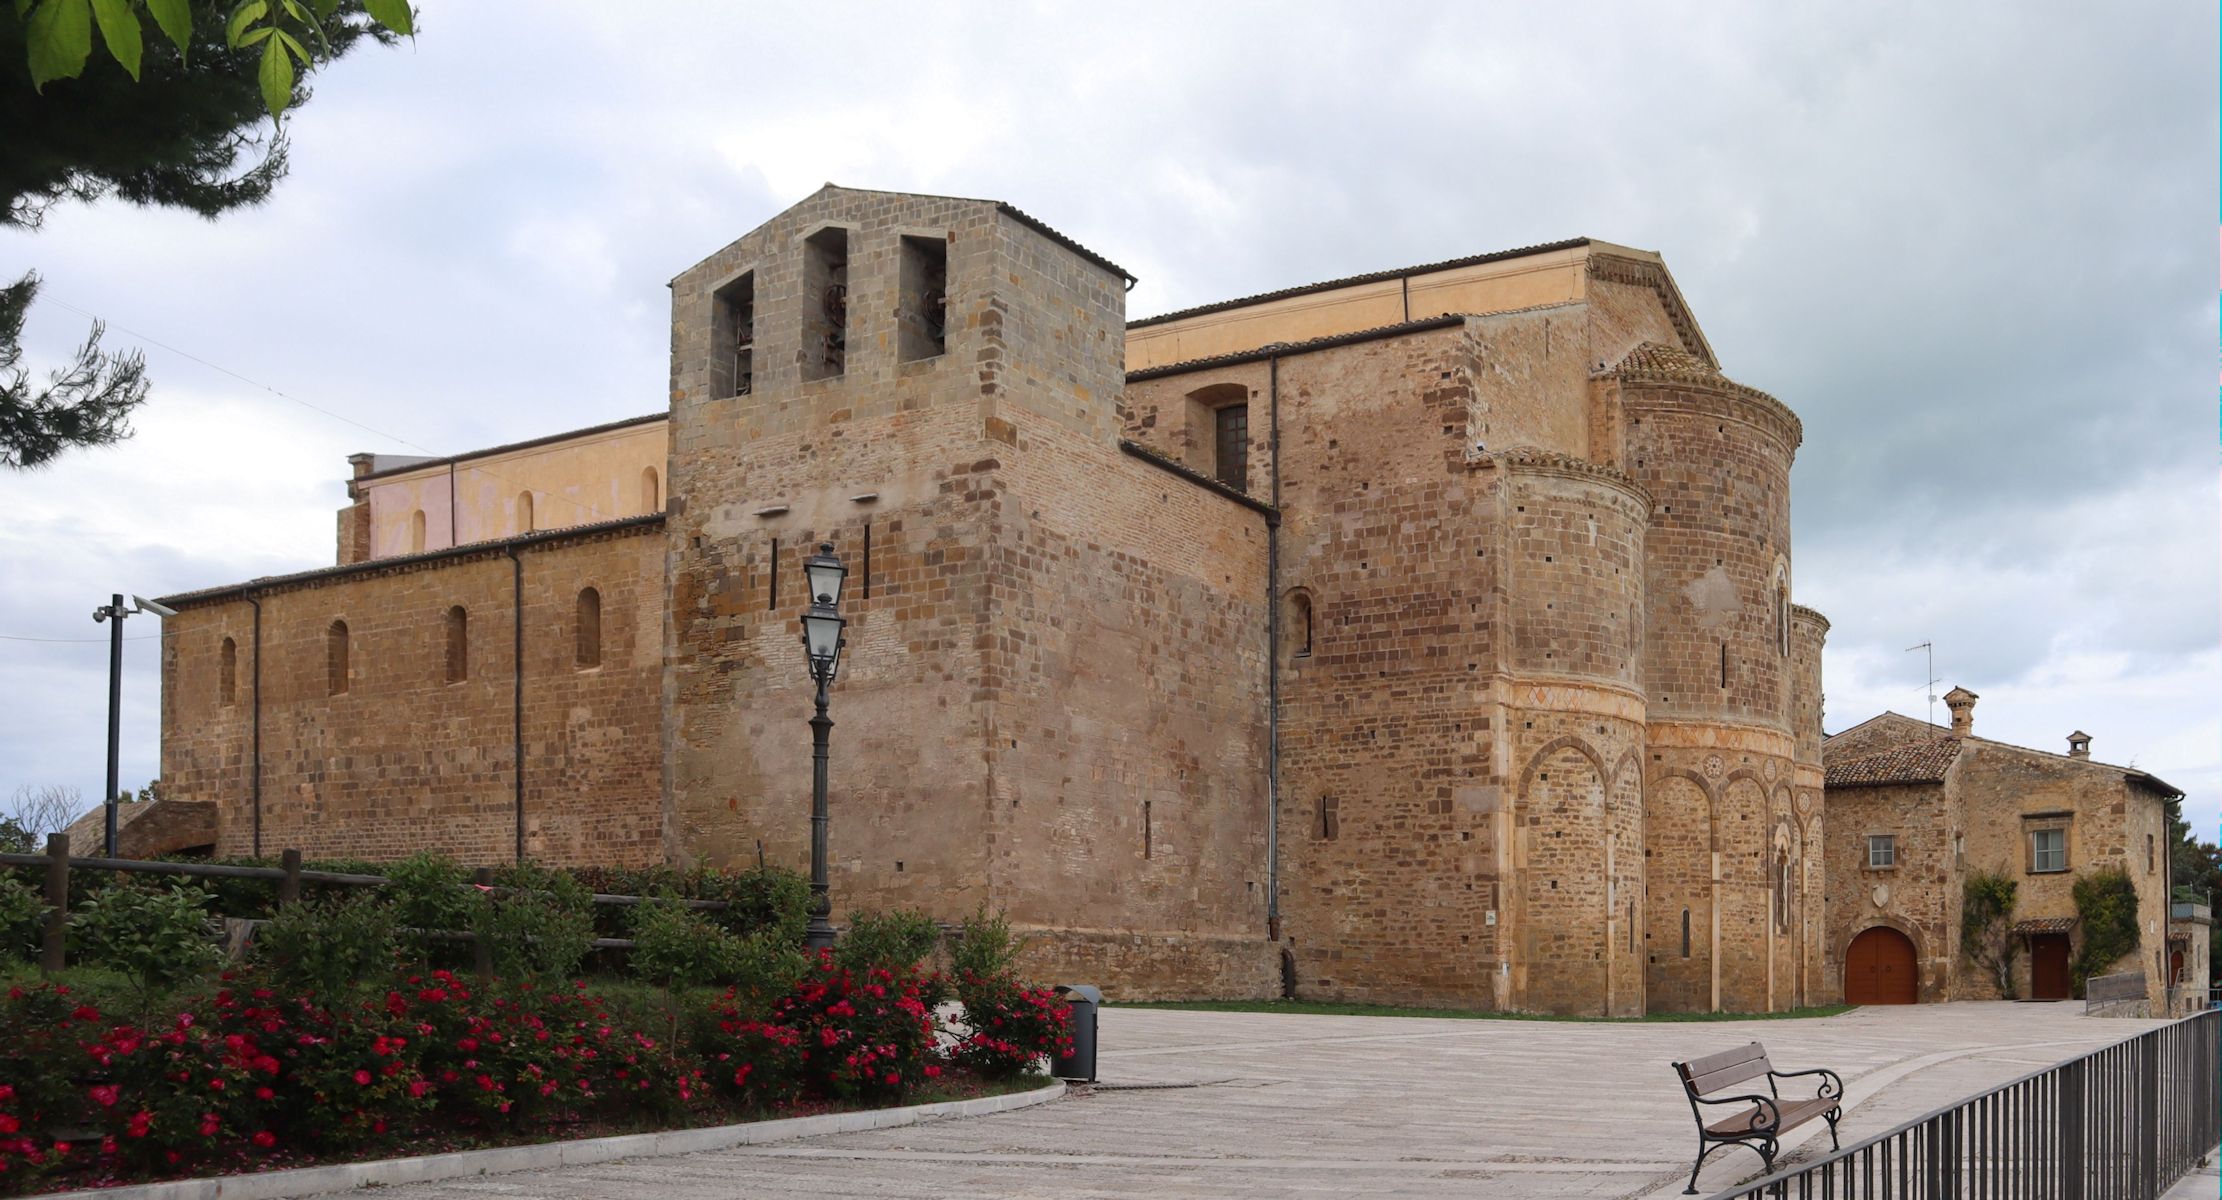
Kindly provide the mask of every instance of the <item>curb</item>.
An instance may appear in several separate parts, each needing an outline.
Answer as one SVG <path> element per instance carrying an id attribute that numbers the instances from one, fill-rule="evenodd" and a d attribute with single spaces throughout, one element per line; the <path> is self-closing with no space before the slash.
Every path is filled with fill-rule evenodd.
<path id="1" fill-rule="evenodd" d="M 357 1189 L 606 1162 L 619 1159 L 687 1154 L 786 1140 L 897 1127 L 946 1118 L 981 1116 L 1051 1102 L 1066 1094 L 1067 1084 L 1056 1080 L 1030 1091 L 964 1100 L 652 1133 L 615 1136 L 285 1170 L 43 1194 L 35 1200 L 281 1200 Z"/>

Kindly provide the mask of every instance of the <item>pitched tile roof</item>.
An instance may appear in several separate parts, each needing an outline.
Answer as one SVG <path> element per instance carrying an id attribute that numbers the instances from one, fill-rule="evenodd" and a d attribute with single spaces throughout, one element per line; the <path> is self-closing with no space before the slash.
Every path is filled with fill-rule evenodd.
<path id="1" fill-rule="evenodd" d="M 1961 749 L 1961 741 L 1954 736 L 1898 744 L 1877 753 L 1827 765 L 1825 781 L 1828 788 L 1879 786 L 1899 784 L 1941 782 L 1946 772 L 1957 759 Z"/>
<path id="2" fill-rule="evenodd" d="M 2020 934 L 2059 933 L 2069 932 L 2076 924 L 2079 918 L 2073 916 L 2027 919 L 2015 923 L 2013 931 Z"/>

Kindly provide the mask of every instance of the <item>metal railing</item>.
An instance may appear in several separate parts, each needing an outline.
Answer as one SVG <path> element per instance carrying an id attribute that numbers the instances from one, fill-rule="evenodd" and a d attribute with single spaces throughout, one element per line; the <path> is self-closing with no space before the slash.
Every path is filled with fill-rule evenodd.
<path id="1" fill-rule="evenodd" d="M 2216 1092 L 2222 1077 L 2222 1012 L 2207 1011 L 2031 1074 L 1923 1116 L 1817 1160 L 1714 1195 L 1718 1200 L 2154 1200 L 2197 1163 L 2222 1135 L 2222 1104 Z"/>

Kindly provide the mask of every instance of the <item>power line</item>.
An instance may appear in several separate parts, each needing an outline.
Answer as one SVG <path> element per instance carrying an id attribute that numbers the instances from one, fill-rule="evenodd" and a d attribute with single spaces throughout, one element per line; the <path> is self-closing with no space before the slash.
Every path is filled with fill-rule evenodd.
<path id="1" fill-rule="evenodd" d="M 44 643 L 108 643 L 111 639 L 103 637 L 97 638 L 50 638 L 12 635 L 0 635 L 0 641 Z M 123 641 L 159 640 L 160 634 L 154 635 L 140 635 L 123 637 Z"/>
<path id="2" fill-rule="evenodd" d="M 382 438 L 423 452 L 434 457 L 444 457 L 436 450 L 407 438 L 381 430 L 298 397 L 224 366 L 107 319 L 58 297 L 46 296 L 54 303 L 90 320 L 100 322 L 121 333 L 186 359 L 312 411 Z M 544 493 L 598 519 L 610 517 L 596 506 L 555 491 Z M 502 476 L 484 467 L 473 467 L 472 470 L 503 483 L 524 486 L 520 481 Z"/>

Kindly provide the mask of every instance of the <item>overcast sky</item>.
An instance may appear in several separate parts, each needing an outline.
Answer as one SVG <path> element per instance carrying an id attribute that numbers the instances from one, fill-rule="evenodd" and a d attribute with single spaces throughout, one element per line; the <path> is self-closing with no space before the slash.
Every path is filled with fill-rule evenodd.
<path id="1" fill-rule="evenodd" d="M 1978 733 L 2054 751 L 2080 726 L 2104 761 L 2136 764 L 2178 785 L 2210 839 L 2222 800 L 2216 410 L 2216 16 L 2212 4 L 1563 4 L 793 5 L 422 2 L 421 36 L 397 50 L 365 49 L 317 78 L 315 98 L 292 116 L 293 171 L 268 206 L 216 221 L 113 204 L 56 209 L 40 232 L 0 234 L 0 277 L 35 267 L 48 285 L 26 333 L 34 362 L 62 359 L 98 313 L 115 347 L 144 346 L 156 386 L 131 443 L 0 480 L 0 637 L 0 655 L 0 790 L 46 782 L 102 790 L 106 650 L 88 614 L 114 590 L 152 595 L 330 564 L 348 452 L 449 453 L 663 408 L 669 277 L 825 183 L 1008 199 L 1139 274 L 1130 316 L 1341 275 L 1583 235 L 1661 251 L 1731 376 L 1780 396 L 1806 423 L 1793 483 L 1797 599 L 1828 614 L 1827 725 L 1833 732 L 1885 709 L 1925 714 L 1921 641 L 1934 641 L 1939 685 L 1979 691 Z M 138 784 L 158 770 L 157 643 L 126 644 L 123 775 Z"/>

